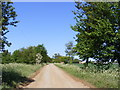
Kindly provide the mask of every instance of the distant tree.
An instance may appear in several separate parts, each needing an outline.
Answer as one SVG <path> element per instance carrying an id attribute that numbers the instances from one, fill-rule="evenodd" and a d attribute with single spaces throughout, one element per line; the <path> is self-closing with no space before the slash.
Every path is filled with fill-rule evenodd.
<path id="1" fill-rule="evenodd" d="M 52 62 L 58 63 L 62 62 L 60 60 L 61 55 L 59 53 L 55 53 L 52 57 Z"/>
<path id="2" fill-rule="evenodd" d="M 80 60 L 76 59 L 75 59 L 71 62 L 73 63 L 77 63 L 82 62 Z"/>
<path id="3" fill-rule="evenodd" d="M 2 54 L 2 61 L 3 65 L 5 63 L 13 62 L 11 60 L 11 53 L 9 52 L 7 51 L 9 50 L 5 50 Z"/>
<path id="4" fill-rule="evenodd" d="M 59 57 L 60 62 L 64 62 L 65 64 L 70 62 L 69 59 L 70 61 L 70 57 L 66 56 L 63 56 Z"/>
<path id="5" fill-rule="evenodd" d="M 54 59 L 58 59 L 61 55 L 59 53 L 55 53 L 53 56 Z"/>
<path id="6" fill-rule="evenodd" d="M 44 46 L 43 44 L 41 45 L 35 46 L 31 46 L 27 48 L 22 48 L 18 50 L 15 50 L 12 55 L 11 57 L 14 62 L 21 63 L 32 64 L 36 64 L 36 60 L 38 64 L 39 63 L 46 63 L 51 61 L 51 58 L 47 55 L 47 51 Z M 37 58 L 36 55 L 38 54 L 41 54 L 39 55 L 38 56 Z M 41 55 L 42 58 L 38 57 Z"/>
<path id="7" fill-rule="evenodd" d="M 11 56 L 12 61 L 18 63 L 19 63 L 23 62 L 22 58 L 22 54 L 21 54 L 20 50 L 15 50 Z M 10 60 L 9 62 L 11 62 Z"/>
<path id="8" fill-rule="evenodd" d="M 73 42 L 69 41 L 71 42 L 69 42 L 65 45 L 66 47 L 66 51 L 65 49 L 66 55 L 67 56 L 69 56 L 73 61 L 74 53 L 73 45 L 74 47 Z"/>
<path id="9" fill-rule="evenodd" d="M 2 12 L 2 16 L 0 16 L 0 23 L 2 27 L 0 27 L 0 36 L 1 34 L 0 39 L 0 51 L 4 51 L 5 45 L 9 46 L 12 44 L 7 41 L 7 37 L 5 36 L 9 31 L 8 27 L 9 25 L 14 26 L 16 26 L 16 23 L 18 23 L 18 21 L 16 21 L 16 17 L 17 15 L 15 11 L 15 8 L 11 5 L 14 3 L 10 2 L 0 2 L 0 12 Z"/>
<path id="10" fill-rule="evenodd" d="M 41 53 L 41 54 L 43 57 L 41 62 L 44 63 L 46 63 L 50 61 L 50 57 L 47 55 L 47 51 L 43 44 L 42 45 L 38 45 L 36 48 L 37 53 Z"/>

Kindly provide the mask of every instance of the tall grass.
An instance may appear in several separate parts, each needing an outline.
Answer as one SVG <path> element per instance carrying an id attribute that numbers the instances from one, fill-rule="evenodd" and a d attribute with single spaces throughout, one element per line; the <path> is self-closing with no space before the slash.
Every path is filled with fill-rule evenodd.
<path id="1" fill-rule="evenodd" d="M 29 78 L 34 72 L 41 68 L 44 64 L 33 65 L 23 64 L 12 63 L 8 64 L 0 64 L 0 67 L 2 67 L 2 87 L 5 88 L 14 88 L 18 86 L 20 84 L 29 81 L 27 82 L 32 82 Z"/>
<path id="2" fill-rule="evenodd" d="M 115 66 L 114 66 L 107 70 L 103 70 L 102 72 L 98 72 L 96 68 L 92 67 L 90 69 L 90 67 L 85 69 L 84 67 L 83 69 L 83 65 L 79 64 L 74 64 L 76 65 L 70 64 L 72 65 L 68 64 L 54 64 L 57 66 L 61 68 L 72 75 L 77 77 L 90 83 L 98 88 L 118 88 L 118 79 L 119 81 L 118 68 Z"/>

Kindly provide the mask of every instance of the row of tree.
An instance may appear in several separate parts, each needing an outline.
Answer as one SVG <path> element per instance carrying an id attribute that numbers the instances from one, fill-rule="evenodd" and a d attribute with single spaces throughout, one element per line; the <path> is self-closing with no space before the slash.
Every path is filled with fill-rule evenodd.
<path id="1" fill-rule="evenodd" d="M 86 60 L 87 65 L 88 63 L 89 58 L 91 58 L 95 59 L 98 63 L 109 62 L 114 62 L 116 59 L 119 64 L 120 67 L 120 25 L 119 27 L 120 21 L 120 16 L 119 18 L 120 12 L 120 6 L 119 8 L 120 2 L 76 2 L 76 6 L 77 10 L 73 12 L 75 16 L 76 21 L 76 25 L 71 27 L 73 30 L 77 32 L 76 39 L 77 44 L 76 45 L 74 48 L 74 49 L 76 53 L 81 59 Z"/>
<path id="2" fill-rule="evenodd" d="M 71 63 L 69 64 L 74 63 L 79 63 L 80 60 L 76 59 L 72 58 L 74 57 L 67 56 L 63 56 L 58 53 L 55 53 L 52 58 L 52 63 L 61 63 L 62 62 L 66 64 L 67 63 Z"/>
<path id="3" fill-rule="evenodd" d="M 12 54 L 6 50 L 2 53 L 2 63 L 20 63 L 33 64 L 46 63 L 51 61 L 51 58 L 47 55 L 47 51 L 44 46 L 43 44 L 41 45 L 35 46 L 31 46 L 27 48 L 22 48 L 18 50 L 15 50 Z"/>

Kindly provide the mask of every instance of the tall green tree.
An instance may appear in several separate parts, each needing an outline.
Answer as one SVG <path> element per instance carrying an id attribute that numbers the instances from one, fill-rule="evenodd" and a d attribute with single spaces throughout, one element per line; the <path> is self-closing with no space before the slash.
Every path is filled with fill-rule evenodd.
<path id="1" fill-rule="evenodd" d="M 0 50 L 3 51 L 4 51 L 5 45 L 9 46 L 12 44 L 7 41 L 7 37 L 5 36 L 10 30 L 9 31 L 8 26 L 12 26 L 16 27 L 16 23 L 18 23 L 18 21 L 16 21 L 16 17 L 17 15 L 15 11 L 15 8 L 11 5 L 14 3 L 10 2 L 0 2 L 0 9 L 3 11 L 0 11 L 1 14 L 2 12 L 2 15 L 0 17 L 0 25 L 1 23 L 0 30 Z"/>
<path id="2" fill-rule="evenodd" d="M 72 29 L 77 32 L 79 33 L 76 35 L 76 39 L 77 43 L 75 48 L 77 52 L 77 53 L 84 61 L 85 59 L 88 64 L 88 58 L 93 58 L 97 60 L 99 62 L 106 62 L 117 60 L 120 66 L 120 43 L 119 45 L 120 39 L 120 28 L 118 24 L 119 18 L 119 10 L 120 10 L 118 6 L 118 2 L 86 2 L 80 3 L 82 2 L 76 2 L 76 5 L 77 11 L 72 12 L 75 14 L 76 24 L 75 26 L 72 26 Z"/>

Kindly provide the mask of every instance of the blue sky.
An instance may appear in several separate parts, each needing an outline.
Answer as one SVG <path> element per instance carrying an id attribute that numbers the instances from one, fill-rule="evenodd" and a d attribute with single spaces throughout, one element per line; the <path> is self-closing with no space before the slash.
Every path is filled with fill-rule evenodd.
<path id="1" fill-rule="evenodd" d="M 73 12 L 71 11 L 76 10 L 74 2 L 35 2 L 15 2 L 14 5 L 16 11 L 18 15 L 16 19 L 20 21 L 21 22 L 17 24 L 17 27 L 9 27 L 10 31 L 7 35 L 8 39 L 12 44 L 11 47 L 5 47 L 11 52 L 12 52 L 17 49 L 19 49 L 23 47 L 36 46 L 39 44 L 44 44 L 48 52 L 48 55 L 51 56 L 55 53 L 60 53 L 61 55 L 65 55 L 65 44 L 69 42 L 69 41 L 73 41 L 75 44 L 73 37 L 75 37 L 76 33 L 70 27 L 70 25 L 75 25 L 75 21 Z"/>

